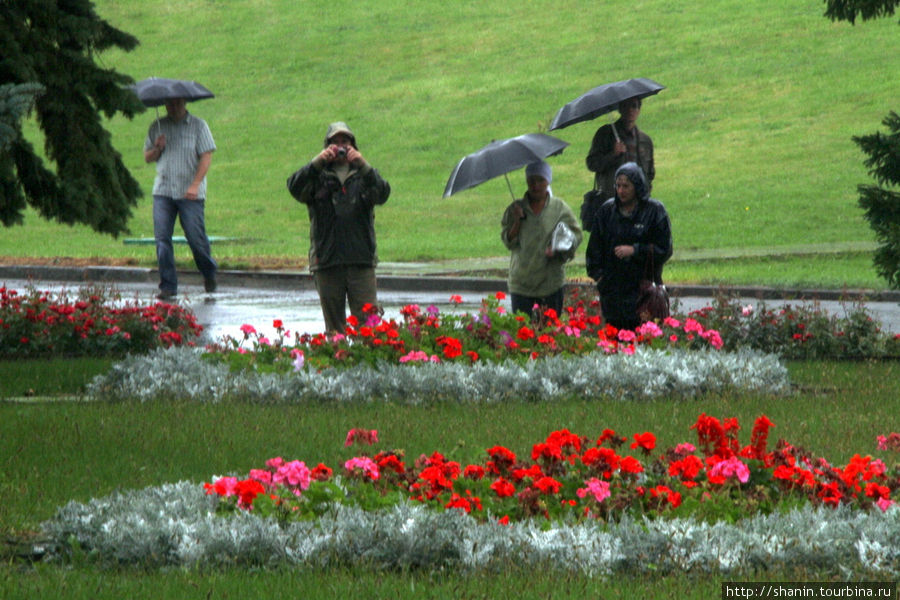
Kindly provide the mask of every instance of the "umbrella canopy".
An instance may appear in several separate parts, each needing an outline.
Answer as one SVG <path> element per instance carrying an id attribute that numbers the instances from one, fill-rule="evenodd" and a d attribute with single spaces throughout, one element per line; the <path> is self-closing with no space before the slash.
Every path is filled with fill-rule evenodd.
<path id="1" fill-rule="evenodd" d="M 550 126 L 550 130 L 560 129 L 581 122 L 593 119 L 614 110 L 620 102 L 632 98 L 644 98 L 657 93 L 666 87 L 646 78 L 634 78 L 598 86 L 590 90 L 564 106 L 558 111 Z"/>
<path id="2" fill-rule="evenodd" d="M 569 143 L 549 135 L 538 133 L 531 133 L 503 140 L 496 140 L 477 151 L 462 158 L 451 173 L 443 194 L 445 198 L 455 193 L 478 185 L 490 179 L 510 172 L 547 157 L 559 154 L 567 147 Z M 507 184 L 514 199 L 514 193 L 507 177 Z"/>
<path id="3" fill-rule="evenodd" d="M 187 101 L 199 100 L 214 97 L 213 93 L 202 85 L 193 81 L 151 77 L 137 83 L 132 88 L 145 106 L 154 107 L 163 106 L 168 99 L 183 98 Z"/>

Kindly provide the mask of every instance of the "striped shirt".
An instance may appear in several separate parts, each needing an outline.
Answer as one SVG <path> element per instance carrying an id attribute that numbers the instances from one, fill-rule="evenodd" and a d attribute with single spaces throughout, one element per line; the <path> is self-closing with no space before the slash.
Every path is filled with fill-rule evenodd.
<path id="1" fill-rule="evenodd" d="M 215 144 L 209 128 L 205 121 L 188 113 L 182 121 L 176 121 L 167 116 L 158 119 L 151 124 L 144 146 L 145 151 L 152 148 L 157 137 L 162 133 L 166 138 L 166 147 L 157 161 L 153 194 L 182 200 L 196 173 L 201 155 L 216 150 Z M 206 199 L 206 179 L 205 176 L 198 189 L 197 199 Z"/>

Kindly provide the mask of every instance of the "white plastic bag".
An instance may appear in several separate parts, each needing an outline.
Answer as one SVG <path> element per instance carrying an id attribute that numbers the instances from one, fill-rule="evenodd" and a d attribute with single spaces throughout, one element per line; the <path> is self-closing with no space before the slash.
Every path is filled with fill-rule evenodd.
<path id="1" fill-rule="evenodd" d="M 564 222 L 560 221 L 556 226 L 551 237 L 551 248 L 554 253 L 563 253 L 569 251 L 574 247 L 576 236 Z"/>

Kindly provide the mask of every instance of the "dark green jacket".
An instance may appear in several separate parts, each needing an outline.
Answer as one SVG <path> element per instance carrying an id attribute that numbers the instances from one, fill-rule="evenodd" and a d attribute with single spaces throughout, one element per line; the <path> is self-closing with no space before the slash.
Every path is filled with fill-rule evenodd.
<path id="1" fill-rule="evenodd" d="M 377 262 L 376 240 L 374 224 L 374 206 L 385 204 L 390 194 L 390 186 L 373 167 L 367 164 L 359 169 L 353 169 L 342 185 L 336 173 L 326 166 L 318 166 L 314 160 L 287 178 L 287 187 L 294 198 L 307 206 L 310 219 L 310 235 L 309 268 L 313 271 L 338 266 L 375 266 Z"/>
<path id="2" fill-rule="evenodd" d="M 593 138 L 590 150 L 585 162 L 588 169 L 595 173 L 595 188 L 600 191 L 593 206 L 583 205 L 581 209 L 582 225 L 585 231 L 593 230 L 593 215 L 602 203 L 615 196 L 615 171 L 629 160 L 625 154 L 615 155 L 614 148 L 616 139 L 613 130 L 614 125 L 621 137 L 625 131 L 621 119 L 612 124 L 607 124 L 599 128 Z M 648 135 L 635 126 L 634 133 L 636 137 L 637 153 L 636 162 L 644 172 L 648 185 L 648 191 L 652 191 L 652 184 L 655 177 L 655 168 L 653 142 Z"/>

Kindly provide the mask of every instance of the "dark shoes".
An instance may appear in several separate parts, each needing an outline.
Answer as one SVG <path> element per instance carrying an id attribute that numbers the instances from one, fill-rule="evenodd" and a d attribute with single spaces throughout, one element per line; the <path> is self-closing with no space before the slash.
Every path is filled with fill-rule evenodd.
<path id="1" fill-rule="evenodd" d="M 161 301 L 169 301 L 176 297 L 176 292 L 165 290 L 161 290 L 157 293 L 156 298 Z M 204 279 L 204 288 L 207 293 L 212 293 L 216 291 L 217 287 L 217 283 L 215 277 Z"/>

